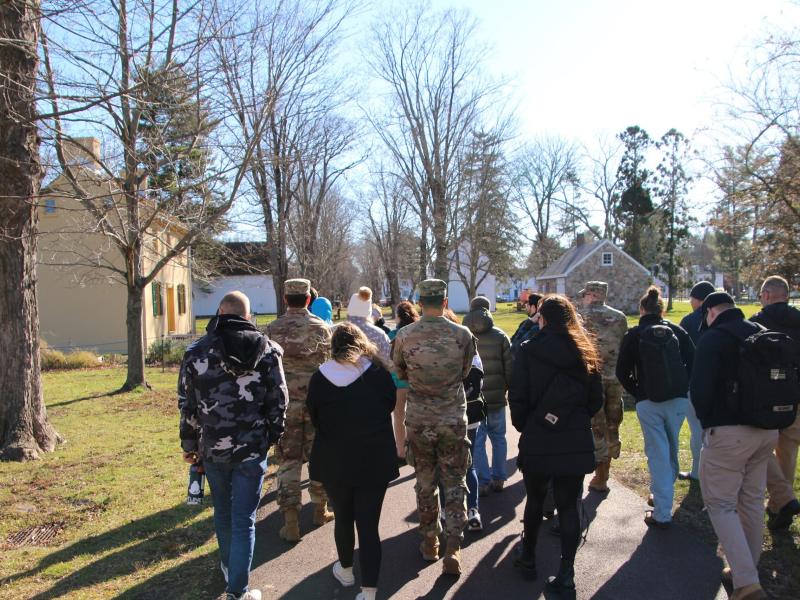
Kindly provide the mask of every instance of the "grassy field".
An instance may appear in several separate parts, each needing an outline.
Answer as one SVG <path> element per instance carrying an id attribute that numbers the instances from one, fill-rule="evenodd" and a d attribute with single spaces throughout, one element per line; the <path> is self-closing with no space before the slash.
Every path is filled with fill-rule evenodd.
<path id="1" fill-rule="evenodd" d="M 125 379 L 123 367 L 46 373 L 44 377 L 45 397 L 50 418 L 67 443 L 38 462 L 22 464 L 0 462 L 0 598 L 56 599 L 80 599 L 161 597 L 178 599 L 203 597 L 209 589 L 222 589 L 223 583 L 216 567 L 216 548 L 210 507 L 188 507 L 184 504 L 187 467 L 181 460 L 177 437 L 176 374 L 175 370 L 147 369 L 153 390 L 113 395 Z M 764 575 L 776 598 L 800 597 L 800 562 L 797 544 L 799 531 L 796 523 L 788 536 L 765 536 Z M 613 465 L 613 475 L 646 498 L 648 481 L 640 427 L 633 411 L 628 410 L 622 426 L 623 454 Z M 710 543 L 716 543 L 696 488 L 680 481 L 677 486 L 675 519 L 689 524 Z M 49 525 L 60 530 L 50 544 L 10 547 L 9 537 L 26 528 Z M 510 306 L 500 306 L 495 316 L 496 323 L 511 335 L 524 317 Z M 682 465 L 689 467 L 688 431 L 682 431 Z M 677 321 L 682 307 L 669 317 Z"/>

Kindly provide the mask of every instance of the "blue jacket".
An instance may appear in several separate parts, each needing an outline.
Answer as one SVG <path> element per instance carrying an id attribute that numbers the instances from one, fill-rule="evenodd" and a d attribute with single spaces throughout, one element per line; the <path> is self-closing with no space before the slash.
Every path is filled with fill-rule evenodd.
<path id="1" fill-rule="evenodd" d="M 700 330 L 703 319 L 702 309 L 698 308 L 683 318 L 680 323 L 680 327 L 686 331 L 696 347 L 700 339 L 704 332 Z"/>

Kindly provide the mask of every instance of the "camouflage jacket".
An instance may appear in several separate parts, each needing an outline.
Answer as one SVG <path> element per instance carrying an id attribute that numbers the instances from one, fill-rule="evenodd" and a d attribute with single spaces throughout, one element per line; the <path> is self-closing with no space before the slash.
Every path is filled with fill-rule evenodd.
<path id="1" fill-rule="evenodd" d="M 466 424 L 466 402 L 463 381 L 469 373 L 476 350 L 476 340 L 467 328 L 451 322 L 443 317 L 433 317 L 423 316 L 419 321 L 401 328 L 394 340 L 393 359 L 398 378 L 409 381 L 409 392 L 406 411 L 406 423 L 412 426 Z"/>
<path id="2" fill-rule="evenodd" d="M 623 313 L 601 302 L 594 302 L 587 307 L 580 309 L 579 313 L 583 318 L 585 326 L 596 338 L 603 365 L 602 370 L 603 379 L 616 380 L 615 370 L 622 340 L 628 330 L 627 319 Z"/>
<path id="3" fill-rule="evenodd" d="M 219 463 L 237 463 L 252 460 L 263 460 L 270 446 L 276 443 L 283 433 L 288 396 L 281 361 L 281 348 L 271 342 L 248 321 L 230 314 L 211 319 L 206 334 L 187 349 L 181 365 L 178 384 L 178 401 L 180 413 L 180 432 L 181 446 L 185 452 L 197 452 L 203 461 Z"/>
<path id="4" fill-rule="evenodd" d="M 310 379 L 319 366 L 329 358 L 331 341 L 331 331 L 324 321 L 310 313 L 306 308 L 289 308 L 285 314 L 269 324 L 265 330 L 270 339 L 283 349 L 283 363 L 290 401 L 305 403 Z"/>

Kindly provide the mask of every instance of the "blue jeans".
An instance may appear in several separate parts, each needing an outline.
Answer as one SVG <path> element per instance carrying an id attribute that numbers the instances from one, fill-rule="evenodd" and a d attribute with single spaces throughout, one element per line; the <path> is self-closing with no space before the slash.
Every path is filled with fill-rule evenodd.
<path id="1" fill-rule="evenodd" d="M 506 481 L 507 477 L 506 470 L 507 449 L 506 434 L 506 410 L 504 406 L 500 409 L 490 410 L 486 419 L 482 422 L 477 431 L 474 447 L 473 460 L 480 485 L 488 485 L 490 480 Z M 486 444 L 487 434 L 492 446 L 492 458 L 491 473 L 489 466 L 486 450 Z"/>
<path id="2" fill-rule="evenodd" d="M 703 430 L 700 422 L 696 415 L 694 407 L 690 400 L 687 409 L 686 419 L 690 429 L 690 446 L 692 458 L 692 466 L 690 476 L 699 481 L 699 473 L 700 457 L 703 439 Z"/>
<path id="3" fill-rule="evenodd" d="M 228 583 L 226 592 L 239 596 L 248 590 L 249 573 L 254 550 L 256 512 L 260 501 L 263 482 L 267 461 L 265 456 L 262 460 L 253 460 L 240 463 L 204 463 L 207 478 L 211 488 L 214 508 L 214 522 L 222 563 L 228 570 Z"/>
<path id="4" fill-rule="evenodd" d="M 473 508 L 478 509 L 479 505 L 478 494 L 478 479 L 474 461 L 474 448 L 477 429 L 467 429 L 467 436 L 472 447 L 473 453 L 472 459 L 466 474 L 466 480 L 468 489 L 467 500 L 467 508 L 469 509 Z"/>
<path id="5" fill-rule="evenodd" d="M 676 398 L 663 402 L 644 400 L 636 402 L 636 411 L 641 425 L 651 481 L 650 489 L 654 499 L 653 517 L 660 522 L 670 522 L 672 518 L 672 508 L 674 493 L 674 483 L 679 472 L 678 455 L 680 430 L 688 410 L 688 398 Z"/>

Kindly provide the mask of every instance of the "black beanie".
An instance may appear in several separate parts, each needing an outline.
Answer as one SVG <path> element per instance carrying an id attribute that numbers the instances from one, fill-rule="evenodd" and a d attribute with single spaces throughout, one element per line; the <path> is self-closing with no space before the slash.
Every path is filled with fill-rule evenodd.
<path id="1" fill-rule="evenodd" d="M 714 292 L 706 296 L 702 306 L 703 312 L 707 312 L 711 308 L 723 304 L 728 304 L 735 305 L 734 299 L 726 292 L 721 291 L 719 292 Z"/>
<path id="2" fill-rule="evenodd" d="M 707 296 L 715 292 L 715 289 L 712 283 L 707 281 L 701 281 L 694 285 L 691 290 L 690 296 L 700 301 L 704 301 Z"/>

